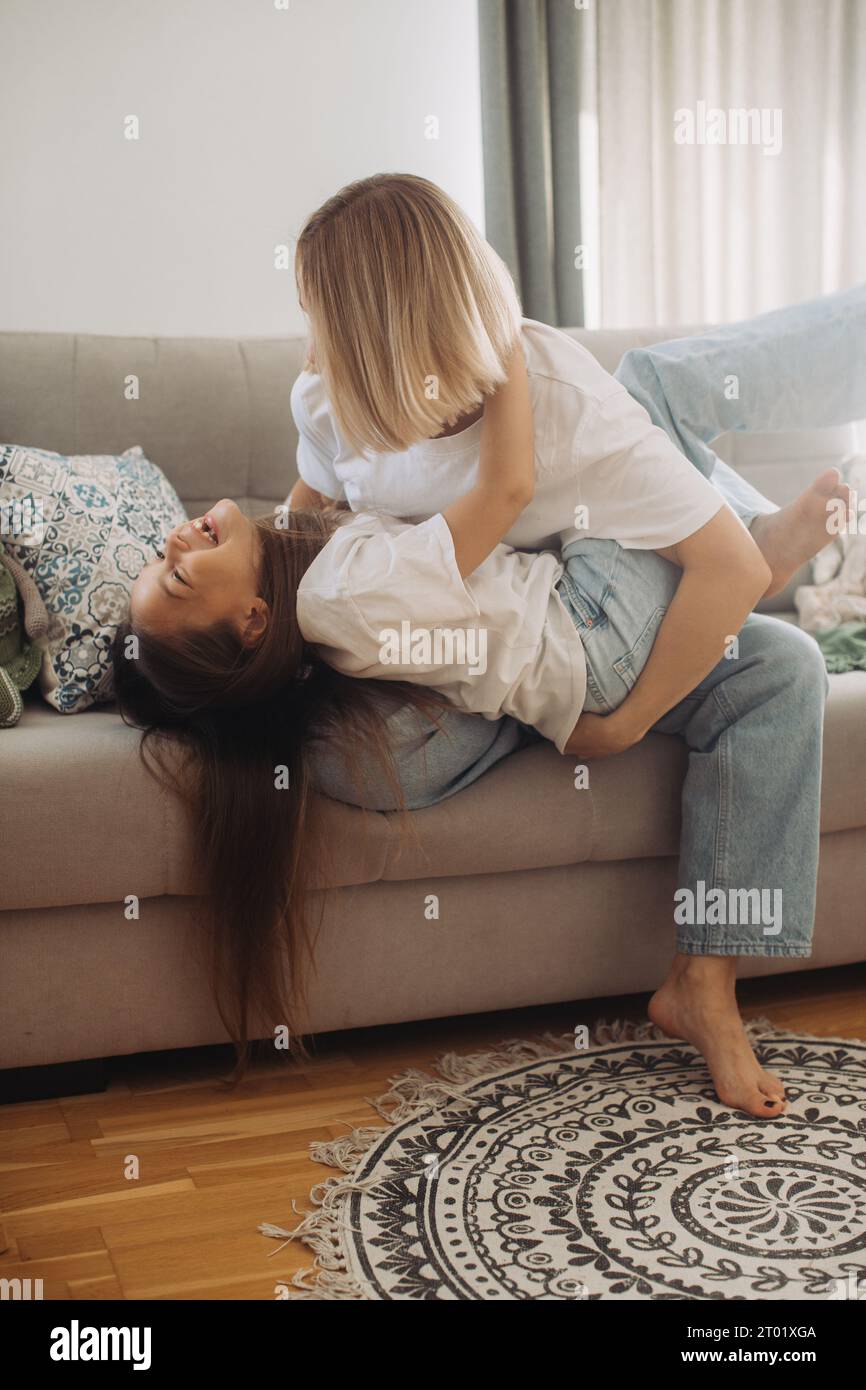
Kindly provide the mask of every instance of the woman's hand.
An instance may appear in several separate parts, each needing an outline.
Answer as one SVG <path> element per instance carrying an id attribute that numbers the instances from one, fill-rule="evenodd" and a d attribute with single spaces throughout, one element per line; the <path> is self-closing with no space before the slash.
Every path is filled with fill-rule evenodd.
<path id="1" fill-rule="evenodd" d="M 292 490 L 288 499 L 289 509 L 293 511 L 310 510 L 320 510 L 333 505 L 332 499 L 310 488 L 302 479 L 298 479 Z"/>
<path id="2" fill-rule="evenodd" d="M 574 755 L 591 760 L 607 757 L 623 751 L 641 740 L 645 733 L 634 727 L 618 711 L 606 716 L 586 712 L 581 715 L 571 734 L 564 750 L 567 755 Z"/>

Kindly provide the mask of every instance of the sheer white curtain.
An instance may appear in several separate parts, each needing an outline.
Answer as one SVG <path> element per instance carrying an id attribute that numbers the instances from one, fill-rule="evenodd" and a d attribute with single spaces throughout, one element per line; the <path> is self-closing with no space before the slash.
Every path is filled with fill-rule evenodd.
<path id="1" fill-rule="evenodd" d="M 866 0 L 591 0 L 582 19 L 583 239 L 587 247 L 587 323 L 609 327 L 732 320 L 866 280 Z M 711 143 L 723 134 L 731 141 L 731 111 L 763 113 L 762 143 Z M 695 143 L 679 143 L 688 133 L 691 118 Z M 726 130 L 712 111 L 725 112 Z"/>

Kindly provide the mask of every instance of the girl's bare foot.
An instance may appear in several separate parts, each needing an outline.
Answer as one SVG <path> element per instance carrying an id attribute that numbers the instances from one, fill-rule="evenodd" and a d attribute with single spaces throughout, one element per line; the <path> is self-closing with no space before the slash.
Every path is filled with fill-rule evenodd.
<path id="1" fill-rule="evenodd" d="M 785 1112 L 785 1091 L 779 1078 L 761 1068 L 750 1043 L 737 1007 L 735 991 L 736 957 L 694 956 L 677 954 L 666 981 L 650 1000 L 648 1011 L 650 1019 L 668 1035 L 689 1041 L 704 1056 L 720 1101 L 724 1104 L 757 1117 L 773 1119 Z"/>
<path id="2" fill-rule="evenodd" d="M 770 596 L 781 591 L 797 569 L 830 543 L 834 536 L 828 529 L 828 500 L 838 499 L 848 508 L 850 504 L 850 489 L 842 480 L 838 469 L 832 468 L 822 474 L 795 500 L 776 512 L 755 517 L 749 530 L 772 571 L 772 579 L 765 596 Z"/>

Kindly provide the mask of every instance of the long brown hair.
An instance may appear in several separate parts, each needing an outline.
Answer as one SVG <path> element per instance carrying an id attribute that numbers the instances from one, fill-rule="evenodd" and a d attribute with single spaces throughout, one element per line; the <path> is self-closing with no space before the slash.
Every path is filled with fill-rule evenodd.
<path id="1" fill-rule="evenodd" d="M 206 888 L 206 925 L 211 982 L 220 1016 L 239 1053 L 236 1077 L 243 1073 L 251 1038 L 263 1036 L 284 1024 L 295 1041 L 299 1034 L 298 1010 L 305 998 L 305 973 L 312 954 L 308 910 L 309 886 L 325 882 L 325 843 L 319 831 L 320 804 L 313 793 L 310 750 L 313 740 L 339 736 L 342 753 L 371 748 L 390 774 L 398 803 L 400 799 L 382 723 L 388 709 L 408 701 L 435 714 L 442 703 L 427 692 L 400 684 L 351 679 L 329 668 L 305 642 L 296 621 L 296 594 L 303 574 L 332 534 L 339 514 L 330 511 L 291 512 L 277 522 L 266 519 L 255 522 L 261 539 L 259 589 L 271 612 L 266 634 L 254 649 L 245 648 L 229 624 L 158 640 L 126 623 L 117 633 L 112 652 L 115 693 L 124 721 L 144 731 L 140 752 L 150 770 L 184 799 L 192 821 L 197 860 Z"/>

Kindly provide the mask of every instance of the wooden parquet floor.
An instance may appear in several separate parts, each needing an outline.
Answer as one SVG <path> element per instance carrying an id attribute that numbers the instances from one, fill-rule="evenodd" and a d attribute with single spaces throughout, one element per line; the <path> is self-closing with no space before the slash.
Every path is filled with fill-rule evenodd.
<path id="1" fill-rule="evenodd" d="M 383 1094 L 391 1077 L 409 1066 L 427 1069 L 443 1052 L 479 1050 L 510 1037 L 569 1031 L 578 1023 L 617 1017 L 645 1018 L 644 995 L 327 1035 L 316 1040 L 310 1061 L 288 1063 L 272 1056 L 257 1061 L 242 1084 L 229 1091 L 221 1082 L 231 1063 L 230 1049 L 214 1048 L 115 1059 L 110 1065 L 110 1084 L 104 1093 L 0 1106 L 0 1277 L 42 1278 L 45 1299 L 273 1299 L 275 1285 L 312 1260 L 307 1250 L 292 1243 L 276 1255 L 277 1243 L 257 1233 L 259 1221 L 293 1226 L 292 1200 L 306 1209 L 310 1187 L 330 1172 L 309 1160 L 309 1142 L 341 1135 L 348 1127 L 379 1122 L 364 1098 Z M 742 1012 L 809 1033 L 866 1039 L 866 965 L 741 983 Z M 125 1176 L 132 1157 L 138 1161 L 138 1177 Z"/>

